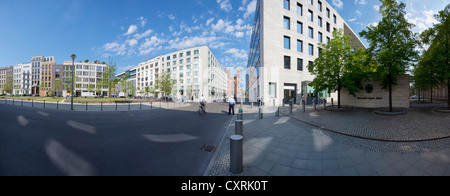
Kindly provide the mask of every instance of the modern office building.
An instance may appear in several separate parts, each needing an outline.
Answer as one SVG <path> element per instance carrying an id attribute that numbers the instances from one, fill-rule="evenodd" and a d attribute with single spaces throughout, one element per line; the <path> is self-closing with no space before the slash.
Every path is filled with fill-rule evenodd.
<path id="1" fill-rule="evenodd" d="M 74 77 L 75 81 L 74 86 L 74 92 L 75 96 L 80 96 L 82 92 L 93 92 L 91 93 L 100 92 L 97 94 L 107 95 L 108 89 L 100 85 L 101 87 L 97 88 L 101 81 L 103 77 L 103 73 L 105 72 L 108 65 L 95 62 L 74 62 L 75 68 L 75 73 Z M 70 93 L 68 86 L 72 85 L 71 84 L 72 78 L 72 69 L 73 61 L 64 61 L 63 66 L 59 67 L 61 76 L 62 79 L 66 85 L 66 90 L 63 96 L 65 96 Z"/>
<path id="2" fill-rule="evenodd" d="M 135 68 L 127 71 L 134 72 L 131 70 L 136 70 L 136 96 L 145 96 L 145 91 L 146 87 L 155 88 L 155 84 L 157 80 L 163 72 L 170 72 L 171 78 L 175 84 L 171 94 L 172 98 L 184 98 L 188 100 L 198 100 L 202 95 L 209 100 L 222 100 L 226 94 L 227 86 L 227 77 L 225 71 L 208 46 L 202 46 L 178 51 L 156 57 L 147 61 L 141 63 Z M 125 74 L 123 73 L 116 76 L 119 77 Z M 162 94 L 152 96 L 163 96 Z"/>
<path id="3" fill-rule="evenodd" d="M 48 65 L 54 65 L 55 63 L 55 59 L 53 56 L 49 57 L 40 56 L 36 56 L 31 58 L 31 95 L 35 96 L 39 96 L 43 94 L 40 93 L 41 85 L 41 77 L 42 65 L 44 65 L 44 69 L 46 64 L 48 68 Z M 48 69 L 47 70 L 46 68 L 47 72 L 48 74 Z M 43 87 L 46 88 L 47 90 L 47 87 Z M 48 77 L 48 75 L 45 76 Z"/>
<path id="4" fill-rule="evenodd" d="M 6 94 L 6 90 L 8 77 L 13 77 L 13 70 L 14 70 L 13 66 L 10 66 L 6 67 L 0 68 L 0 94 Z M 9 85 L 13 85 L 13 83 L 12 83 Z"/>
<path id="5" fill-rule="evenodd" d="M 297 103 L 302 99 L 312 96 L 310 88 L 307 86 L 314 78 L 308 67 L 313 64 L 315 59 L 319 56 L 319 43 L 326 43 L 330 41 L 334 30 L 342 30 L 345 35 L 350 35 L 353 43 L 353 49 L 365 48 L 361 41 L 339 14 L 324 0 L 258 0 L 257 9 L 254 22 L 247 68 L 247 83 L 248 99 L 254 103 L 259 96 L 263 102 L 277 105 L 281 105 L 284 100 L 294 99 Z M 330 96 L 325 93 L 321 96 Z"/>

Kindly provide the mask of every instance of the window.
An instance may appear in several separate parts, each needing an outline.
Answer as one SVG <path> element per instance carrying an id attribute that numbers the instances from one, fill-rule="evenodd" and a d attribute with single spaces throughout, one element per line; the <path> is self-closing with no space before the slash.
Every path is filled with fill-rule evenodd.
<path id="1" fill-rule="evenodd" d="M 326 28 L 327 32 L 330 32 L 330 25 L 327 21 Z"/>
<path id="2" fill-rule="evenodd" d="M 319 11 L 322 11 L 322 2 L 320 1 L 318 1 L 318 7 Z"/>
<path id="3" fill-rule="evenodd" d="M 177 57 L 177 55 L 175 53 L 173 56 L 173 59 L 176 59 Z"/>
<path id="4" fill-rule="evenodd" d="M 180 58 L 183 57 L 183 53 L 180 53 L 179 56 Z"/>
<path id="5" fill-rule="evenodd" d="M 269 83 L 269 98 L 276 98 L 276 83 Z"/>
<path id="6" fill-rule="evenodd" d="M 314 38 L 313 34 L 314 36 L 314 31 L 312 27 L 307 28 L 310 29 L 308 31 L 309 33 L 309 37 L 313 39 Z"/>
<path id="7" fill-rule="evenodd" d="M 320 31 L 318 34 L 318 40 L 321 44 L 323 41 L 323 35 Z"/>
<path id="8" fill-rule="evenodd" d="M 284 26 L 284 29 L 290 30 L 290 18 L 288 17 L 284 17 L 284 24 L 283 22 Z"/>
<path id="9" fill-rule="evenodd" d="M 167 61 L 169 61 L 171 57 L 169 56 L 167 56 L 166 60 L 167 58 Z"/>
<path id="10" fill-rule="evenodd" d="M 330 38 L 329 37 L 325 38 L 327 39 L 327 45 L 330 41 Z"/>
<path id="11" fill-rule="evenodd" d="M 297 51 L 299 52 L 303 52 L 303 41 L 299 40 L 297 40 Z"/>
<path id="12" fill-rule="evenodd" d="M 291 57 L 287 56 L 284 56 L 284 68 L 286 69 L 290 69 L 291 67 L 291 63 L 290 60 L 291 62 Z"/>
<path id="13" fill-rule="evenodd" d="M 329 19 L 330 17 L 330 9 L 326 8 L 326 15 Z"/>
<path id="14" fill-rule="evenodd" d="M 300 5 L 298 2 L 297 7 L 297 14 L 301 16 L 303 16 L 303 13 L 302 15 L 303 11 L 303 7 L 301 3 Z"/>
<path id="15" fill-rule="evenodd" d="M 303 71 L 303 59 L 297 58 L 297 70 L 299 71 Z"/>
<path id="16" fill-rule="evenodd" d="M 322 26 L 322 19 L 319 15 L 318 17 L 318 24 L 321 28 Z"/>
<path id="17" fill-rule="evenodd" d="M 337 24 L 337 19 L 336 15 L 333 15 L 333 19 L 335 24 Z"/>
<path id="18" fill-rule="evenodd" d="M 308 66 L 308 70 L 310 73 L 314 70 L 313 69 L 314 62 L 310 61 L 309 62 Z"/>
<path id="19" fill-rule="evenodd" d="M 309 44 L 309 55 L 313 56 L 314 54 L 314 48 L 312 44 Z"/>
<path id="20" fill-rule="evenodd" d="M 313 0 L 310 0 L 310 4 L 313 5 Z"/>
<path id="21" fill-rule="evenodd" d="M 297 22 L 297 32 L 301 34 L 303 34 L 303 24 L 301 22 Z"/>
<path id="22" fill-rule="evenodd" d="M 308 11 L 308 17 L 311 22 L 313 22 L 313 11 L 309 10 Z"/>
<path id="23" fill-rule="evenodd" d="M 194 62 L 199 62 L 199 57 L 194 57 Z"/>
<path id="24" fill-rule="evenodd" d="M 290 0 L 282 0 L 284 1 L 283 8 L 287 10 L 290 10 Z"/>
<path id="25" fill-rule="evenodd" d="M 284 36 L 284 49 L 290 49 L 290 37 Z"/>
<path id="26" fill-rule="evenodd" d="M 194 50 L 194 55 L 198 55 L 199 54 L 199 50 Z"/>
<path id="27" fill-rule="evenodd" d="M 192 55 L 191 54 L 191 51 L 187 51 L 186 54 L 188 56 Z"/>

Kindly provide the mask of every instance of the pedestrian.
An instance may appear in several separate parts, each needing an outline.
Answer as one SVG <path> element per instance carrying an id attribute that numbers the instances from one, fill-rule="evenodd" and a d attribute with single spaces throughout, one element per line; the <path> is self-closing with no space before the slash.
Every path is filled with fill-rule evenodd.
<path id="1" fill-rule="evenodd" d="M 234 109 L 236 102 L 231 96 L 230 96 L 228 100 L 229 107 L 229 111 L 228 115 L 231 115 L 231 110 L 234 116 L 234 113 L 235 115 Z"/>

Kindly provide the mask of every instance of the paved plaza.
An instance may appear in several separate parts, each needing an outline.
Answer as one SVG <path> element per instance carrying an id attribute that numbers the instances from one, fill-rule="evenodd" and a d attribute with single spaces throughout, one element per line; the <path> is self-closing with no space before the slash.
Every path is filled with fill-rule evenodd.
<path id="1" fill-rule="evenodd" d="M 298 110 L 290 117 L 286 108 L 282 108 L 280 117 L 274 117 L 274 108 L 265 108 L 264 120 L 258 119 L 255 108 L 244 107 L 246 112 L 244 116 L 244 167 L 243 176 L 306 176 L 422 176 L 450 176 L 450 170 L 450 121 L 450 114 L 436 114 L 431 110 L 409 110 L 408 115 L 392 117 L 374 115 L 369 111 L 364 110 L 342 113 L 323 111 L 314 112 L 312 108 L 308 108 L 306 113 L 302 113 Z M 211 176 L 234 175 L 229 172 L 229 136 L 235 133 L 234 123 L 230 123 L 229 128 L 204 175 Z M 417 142 L 413 140 L 423 140 Z"/>

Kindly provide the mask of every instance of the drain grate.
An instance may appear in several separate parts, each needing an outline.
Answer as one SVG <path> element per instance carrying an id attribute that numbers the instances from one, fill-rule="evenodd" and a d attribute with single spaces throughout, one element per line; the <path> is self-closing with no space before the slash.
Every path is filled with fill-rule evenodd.
<path id="1" fill-rule="evenodd" d="M 200 149 L 207 152 L 215 152 L 215 151 L 217 148 L 217 146 L 210 144 L 206 144 Z"/>

